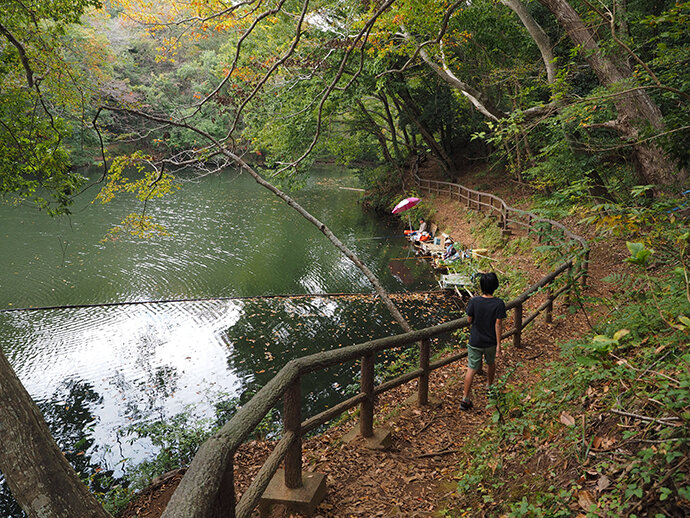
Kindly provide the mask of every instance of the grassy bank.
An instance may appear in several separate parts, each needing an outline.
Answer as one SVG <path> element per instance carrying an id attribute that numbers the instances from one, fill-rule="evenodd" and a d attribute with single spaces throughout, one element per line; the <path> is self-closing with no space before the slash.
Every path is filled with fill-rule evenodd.
<path id="1" fill-rule="evenodd" d="M 681 233 L 682 225 L 677 225 L 666 232 L 656 253 L 641 243 L 628 243 L 633 273 L 612 275 L 603 280 L 614 288 L 610 299 L 597 302 L 606 309 L 591 334 L 561 345 L 560 359 L 539 372 L 537 383 L 530 386 L 513 382 L 510 371 L 504 375 L 489 398 L 493 423 L 480 431 L 467 447 L 464 461 L 458 466 L 457 487 L 461 499 L 444 510 L 446 516 L 603 516 L 686 516 L 690 511 L 690 466 L 688 462 L 688 426 L 690 419 L 690 288 L 686 256 L 688 233 Z"/>

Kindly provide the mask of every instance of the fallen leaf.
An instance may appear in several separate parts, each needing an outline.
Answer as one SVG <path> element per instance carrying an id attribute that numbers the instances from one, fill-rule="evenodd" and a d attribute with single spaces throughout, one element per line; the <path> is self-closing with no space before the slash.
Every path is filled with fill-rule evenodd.
<path id="1" fill-rule="evenodd" d="M 597 449 L 601 446 L 602 442 L 602 438 L 598 435 L 594 437 L 592 442 L 592 446 Z"/>
<path id="2" fill-rule="evenodd" d="M 610 482 L 609 478 L 605 475 L 603 475 L 598 480 L 596 485 L 599 492 L 603 491 L 609 487 L 610 486 Z"/>
<path id="3" fill-rule="evenodd" d="M 609 449 L 615 444 L 616 440 L 615 438 L 611 438 L 607 436 L 604 436 L 602 440 L 601 447 L 604 451 Z"/>
<path id="4" fill-rule="evenodd" d="M 587 490 L 582 490 L 578 492 L 578 503 L 584 510 L 589 511 L 591 507 L 595 505 L 596 502 L 592 494 Z"/>
<path id="5" fill-rule="evenodd" d="M 575 420 L 571 415 L 564 411 L 560 414 L 560 422 L 567 426 L 574 426 L 575 424 Z"/>

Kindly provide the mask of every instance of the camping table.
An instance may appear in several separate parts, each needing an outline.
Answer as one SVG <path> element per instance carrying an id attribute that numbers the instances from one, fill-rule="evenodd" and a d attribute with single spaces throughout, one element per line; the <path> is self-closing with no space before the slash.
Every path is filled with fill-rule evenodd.
<path id="1" fill-rule="evenodd" d="M 439 282 L 441 289 L 452 289 L 456 287 L 462 288 L 471 286 L 472 284 L 469 277 L 465 274 L 454 273 L 456 274 L 447 274 L 441 275 Z"/>
<path id="2" fill-rule="evenodd" d="M 441 244 L 435 244 L 432 242 L 422 242 L 421 247 L 426 255 L 434 255 L 441 254 L 445 251 L 445 247 Z"/>

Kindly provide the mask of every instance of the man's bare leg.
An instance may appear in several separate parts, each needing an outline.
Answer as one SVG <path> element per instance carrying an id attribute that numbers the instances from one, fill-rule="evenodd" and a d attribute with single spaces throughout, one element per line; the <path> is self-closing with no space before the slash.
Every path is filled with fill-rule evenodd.
<path id="1" fill-rule="evenodd" d="M 464 382 L 464 388 L 463 399 L 467 401 L 469 400 L 470 391 L 473 378 L 477 371 L 476 369 L 472 369 L 468 368 L 466 374 Z"/>
<path id="2" fill-rule="evenodd" d="M 496 368 L 496 364 L 494 363 L 492 364 L 487 364 L 487 386 L 490 387 L 492 386 L 494 381 Z"/>

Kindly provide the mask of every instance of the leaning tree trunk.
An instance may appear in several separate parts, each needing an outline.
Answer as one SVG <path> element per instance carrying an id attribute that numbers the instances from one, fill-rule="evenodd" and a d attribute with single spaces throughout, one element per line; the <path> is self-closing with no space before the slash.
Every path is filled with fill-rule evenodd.
<path id="1" fill-rule="evenodd" d="M 443 148 L 436 140 L 433 134 L 421 120 L 417 106 L 409 93 L 403 87 L 398 93 L 401 103 L 402 108 L 408 117 L 417 128 L 420 134 L 431 150 L 433 154 L 438 160 L 445 172 L 450 173 L 452 169 L 452 161 Z"/>
<path id="2" fill-rule="evenodd" d="M 54 440 L 38 408 L 19 380 L 2 351 L 0 353 L 0 468 L 14 497 L 30 518 L 106 518 L 111 517 L 100 505 L 72 468 Z"/>
<path id="3" fill-rule="evenodd" d="M 380 148 L 384 159 L 386 161 L 394 166 L 399 175 L 402 175 L 402 171 L 397 161 L 391 156 L 385 136 L 380 128 L 371 115 L 362 101 L 357 98 L 356 104 L 371 127 L 371 131 L 379 143 Z"/>
<path id="4" fill-rule="evenodd" d="M 548 36 L 542 28 L 531 15 L 525 5 L 519 0 L 499 0 L 516 13 L 527 30 L 540 51 L 547 75 L 547 80 L 548 84 L 553 84 L 556 78 L 556 67 L 553 52 L 553 47 Z"/>
<path id="5" fill-rule="evenodd" d="M 307 220 L 318 228 L 331 243 L 347 257 L 365 276 L 371 284 L 379 297 L 394 318 L 406 333 L 413 330 L 409 324 L 392 301 L 374 273 L 323 223 L 316 218 L 293 199 L 285 193 L 266 180 L 238 156 L 226 149 L 221 147 L 222 152 L 252 177 L 259 184 L 273 193 L 284 201 Z"/>
<path id="6" fill-rule="evenodd" d="M 640 138 L 640 128 L 649 124 L 656 130 L 663 130 L 663 121 L 660 109 L 644 90 L 636 89 L 619 96 L 615 103 L 618 114 L 617 120 L 611 122 L 610 126 L 618 131 L 622 138 L 632 144 L 639 176 L 646 183 L 664 186 L 674 186 L 679 180 L 679 171 L 661 148 L 652 142 L 637 142 Z M 615 85 L 634 78 L 616 66 L 613 61 L 606 57 L 598 46 L 596 34 L 587 28 L 579 15 L 566 0 L 539 0 L 556 18 L 574 44 L 580 48 L 584 58 L 589 64 L 601 83 L 606 86 Z"/>

